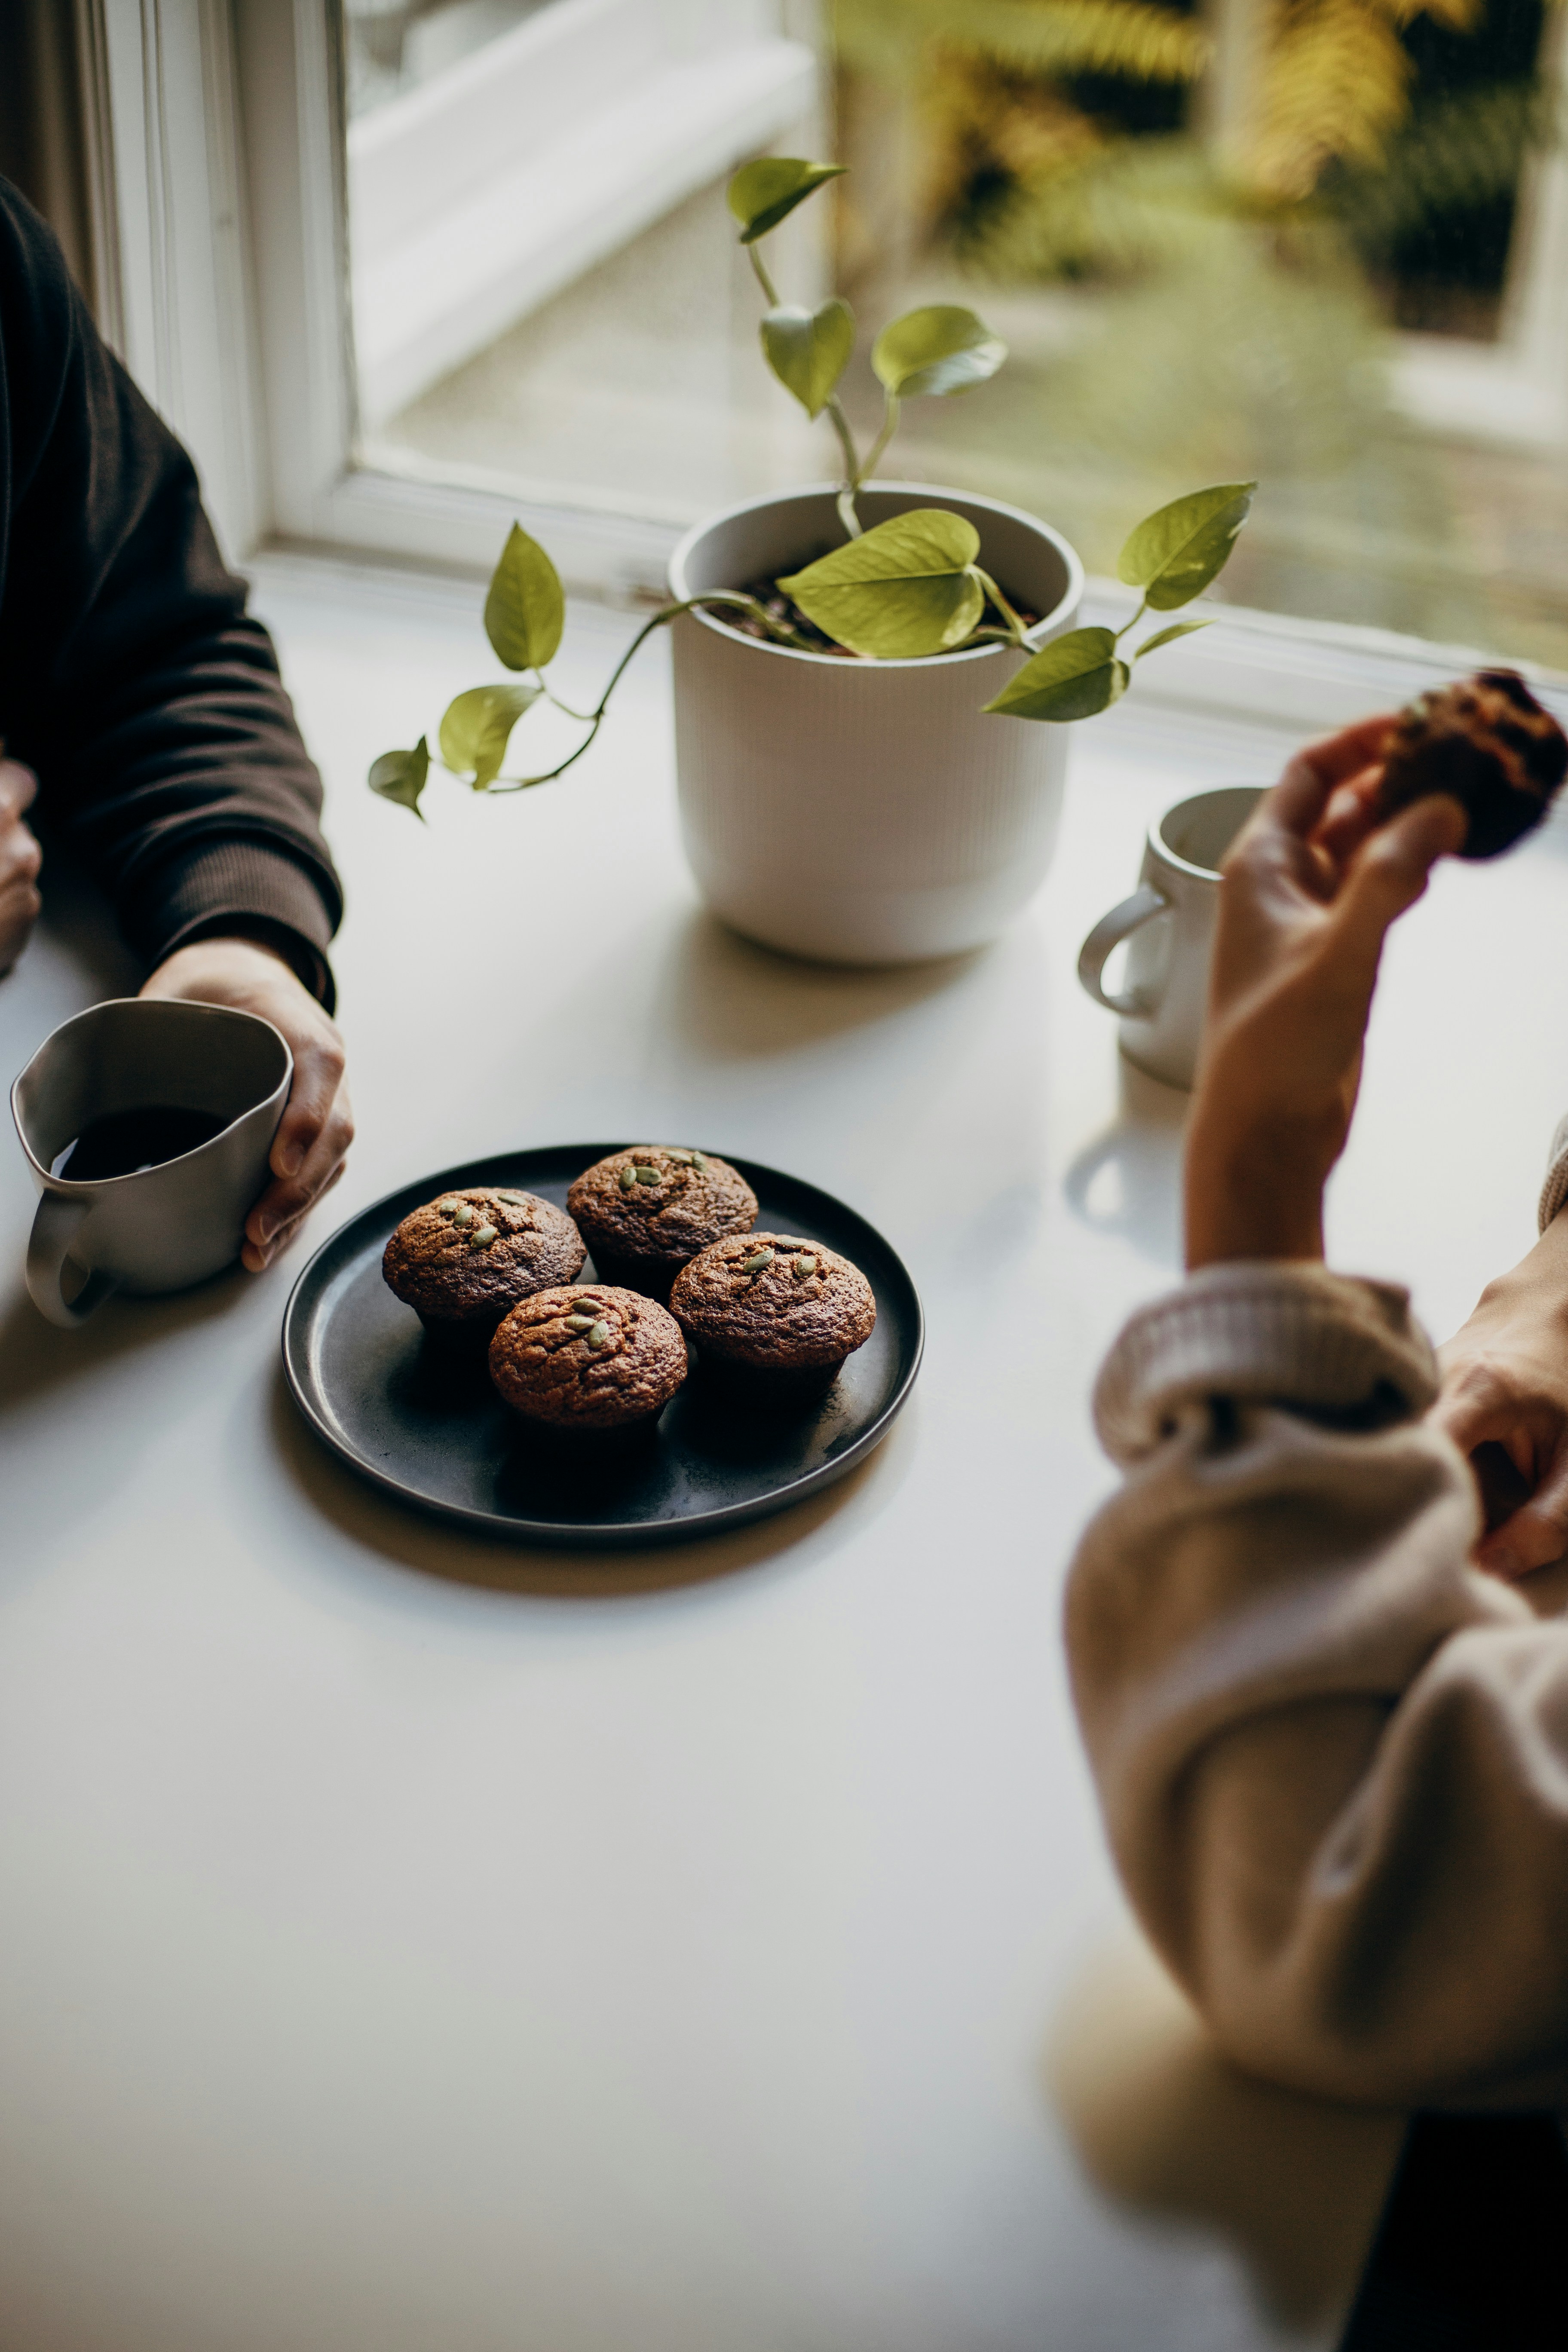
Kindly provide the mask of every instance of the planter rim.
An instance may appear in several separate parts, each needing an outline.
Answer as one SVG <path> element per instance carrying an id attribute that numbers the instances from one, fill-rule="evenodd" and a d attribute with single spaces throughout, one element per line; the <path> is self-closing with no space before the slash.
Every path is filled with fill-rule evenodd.
<path id="1" fill-rule="evenodd" d="M 1034 651 L 1047 640 L 1054 627 L 1080 604 L 1085 590 L 1085 572 L 1078 552 L 1060 532 L 1024 509 L 978 493 L 930 483 L 879 479 L 861 485 L 861 490 L 924 493 L 934 502 L 946 499 L 980 508 L 1020 523 L 1053 545 L 1065 564 L 1068 583 L 1055 607 L 1026 632 L 1025 643 Z M 991 644 L 934 656 L 874 659 L 806 651 L 758 639 L 700 610 L 686 616 L 756 653 L 828 667 L 839 674 L 879 674 L 905 669 L 929 672 L 933 666 L 979 662 L 1017 649 L 1005 644 Z M 683 602 L 689 593 L 684 575 L 689 554 L 713 528 L 744 515 L 786 506 L 806 498 L 837 497 L 841 484 L 820 481 L 742 501 L 706 516 L 685 533 L 670 555 L 667 574 L 672 596 Z"/>

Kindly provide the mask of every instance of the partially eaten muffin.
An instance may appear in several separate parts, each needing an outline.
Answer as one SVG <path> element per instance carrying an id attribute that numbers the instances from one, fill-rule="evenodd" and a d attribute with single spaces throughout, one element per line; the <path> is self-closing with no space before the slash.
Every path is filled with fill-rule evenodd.
<path id="1" fill-rule="evenodd" d="M 1422 695 L 1404 710 L 1390 735 L 1379 802 L 1385 815 L 1437 793 L 1456 798 L 1465 809 L 1469 824 L 1458 855 L 1470 859 L 1495 857 L 1542 822 L 1568 770 L 1568 737 L 1516 672 L 1498 667 Z"/>

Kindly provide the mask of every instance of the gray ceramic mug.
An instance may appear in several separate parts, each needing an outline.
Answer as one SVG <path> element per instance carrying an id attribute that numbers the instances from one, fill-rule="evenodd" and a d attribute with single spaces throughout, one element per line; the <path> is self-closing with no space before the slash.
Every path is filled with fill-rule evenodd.
<path id="1" fill-rule="evenodd" d="M 124 999 L 101 1003 L 61 1024 L 40 1046 L 11 1088 L 12 1115 L 40 1198 L 29 1241 L 26 1279 L 35 1304 L 53 1323 L 79 1325 L 113 1291 L 143 1297 L 184 1289 L 231 1265 L 241 1250 L 244 1219 L 265 1184 L 269 1149 L 289 1095 L 293 1067 L 289 1047 L 269 1022 L 241 1011 L 175 1000 Z M 52 1170 L 93 1121 L 152 1106 L 199 1113 L 223 1122 L 221 1131 L 178 1156 L 127 1172 L 78 1181 Z M 65 1282 L 68 1257 L 80 1278 L 68 1297 Z"/>
<path id="2" fill-rule="evenodd" d="M 1102 919 L 1085 940 L 1078 964 L 1079 982 L 1095 1001 L 1120 1015 L 1120 1048 L 1136 1066 L 1169 1085 L 1189 1088 L 1194 1081 L 1205 1005 L 1221 861 L 1260 799 L 1262 787 L 1240 786 L 1208 791 L 1175 804 L 1149 829 L 1138 889 Z M 1105 990 L 1102 974 L 1109 956 L 1123 940 L 1129 943 L 1125 984 L 1120 992 Z"/>

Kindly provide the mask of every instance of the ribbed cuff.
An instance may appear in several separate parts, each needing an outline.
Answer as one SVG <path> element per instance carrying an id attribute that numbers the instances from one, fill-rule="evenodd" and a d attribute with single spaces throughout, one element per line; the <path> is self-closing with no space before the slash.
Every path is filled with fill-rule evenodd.
<path id="1" fill-rule="evenodd" d="M 1568 1198 L 1568 1115 L 1564 1115 L 1554 1131 L 1550 1148 L 1548 1170 L 1538 1202 L 1538 1231 L 1543 1233 Z"/>
<path id="2" fill-rule="evenodd" d="M 1339 1276 L 1311 1263 L 1237 1262 L 1202 1268 L 1179 1290 L 1135 1313 L 1112 1347 L 1097 1381 L 1093 1402 L 1095 1427 L 1106 1452 L 1121 1464 L 1135 1459 L 1159 1443 L 1163 1423 L 1176 1405 L 1193 1399 L 1222 1396 L 1275 1401 L 1328 1412 L 1357 1409 L 1391 1387 L 1414 1415 L 1425 1410 L 1437 1391 L 1431 1344 L 1409 1313 L 1408 1293 L 1401 1286 Z"/>
<path id="3" fill-rule="evenodd" d="M 254 938 L 276 949 L 330 1013 L 334 1008 L 336 992 L 326 952 L 341 915 L 341 902 L 328 903 L 324 886 L 306 866 L 269 844 L 241 836 L 198 841 L 185 856 L 162 863 L 141 885 L 124 920 L 132 945 L 154 966 L 180 947 L 200 939 L 230 934 Z"/>

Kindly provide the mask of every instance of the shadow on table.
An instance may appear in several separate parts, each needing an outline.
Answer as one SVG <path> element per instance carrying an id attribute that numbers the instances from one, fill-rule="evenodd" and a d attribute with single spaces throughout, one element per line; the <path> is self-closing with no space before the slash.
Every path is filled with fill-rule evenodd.
<path id="1" fill-rule="evenodd" d="M 542 1597 L 614 1599 L 695 1586 L 769 1563 L 788 1552 L 852 1504 L 874 1477 L 889 1475 L 888 1455 L 900 1444 L 898 1428 L 861 1464 L 816 1496 L 752 1525 L 700 1539 L 625 1550 L 545 1549 L 486 1538 L 397 1505 L 339 1464 L 301 1421 L 280 1367 L 272 1390 L 271 1423 L 279 1454 L 311 1505 L 345 1535 L 404 1566 L 453 1582 Z"/>
<path id="2" fill-rule="evenodd" d="M 1119 1234 L 1163 1265 L 1177 1265 L 1181 1258 L 1181 1159 L 1189 1094 L 1147 1076 L 1119 1055 L 1119 1110 L 1115 1120 L 1079 1151 L 1067 1171 L 1064 1192 L 1074 1214 L 1096 1231 Z"/>
<path id="3" fill-rule="evenodd" d="M 1258 2305 L 1274 2323 L 1296 2330 L 1327 2330 L 1349 2311 L 1376 2228 L 1405 2129 L 1403 2115 L 1340 2106 L 1262 2083 L 1230 2066 L 1214 2049 L 1198 2020 L 1148 1949 L 1130 1933 L 1111 1951 L 1096 1953 L 1054 2021 L 1046 2065 L 1048 2094 L 1088 2175 L 1109 2200 L 1157 2220 L 1223 2239 L 1238 2252 Z"/>
<path id="4" fill-rule="evenodd" d="M 751 1057 L 787 1051 L 896 1014 L 962 980 L 987 953 L 982 949 L 933 961 L 886 968 L 832 965 L 806 961 L 744 940 L 707 911 L 696 910 L 673 940 L 660 984 L 671 1026 L 714 1058 Z"/>
<path id="5" fill-rule="evenodd" d="M 245 1296 L 248 1277 L 237 1266 L 189 1291 L 165 1297 L 108 1300 L 85 1324 L 68 1330 L 47 1322 L 20 1286 L 0 1306 L 0 1413 L 16 1404 L 31 1402 L 55 1387 L 93 1372 L 133 1349 L 151 1345 L 170 1332 L 198 1325 L 232 1311 Z"/>

